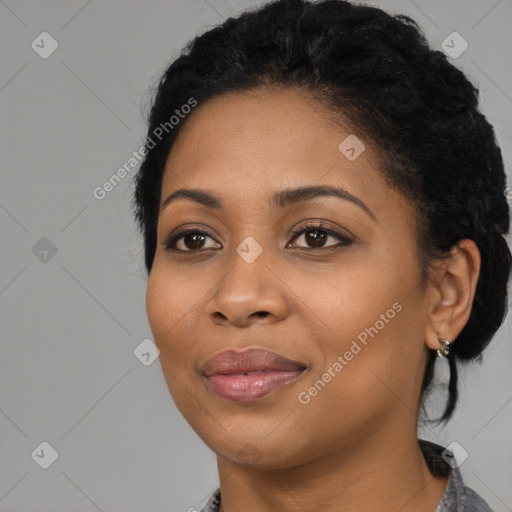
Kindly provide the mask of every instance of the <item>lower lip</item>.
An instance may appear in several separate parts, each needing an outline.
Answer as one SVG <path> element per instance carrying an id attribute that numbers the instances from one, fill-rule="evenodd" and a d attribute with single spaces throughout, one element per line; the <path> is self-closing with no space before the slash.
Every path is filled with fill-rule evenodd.
<path id="1" fill-rule="evenodd" d="M 240 374 L 214 374 L 206 377 L 209 387 L 218 395 L 225 399 L 236 402 L 251 402 L 259 399 L 265 396 L 275 389 L 282 387 L 290 383 L 303 373 L 304 369 L 295 371 L 268 371 L 256 373 Z"/>

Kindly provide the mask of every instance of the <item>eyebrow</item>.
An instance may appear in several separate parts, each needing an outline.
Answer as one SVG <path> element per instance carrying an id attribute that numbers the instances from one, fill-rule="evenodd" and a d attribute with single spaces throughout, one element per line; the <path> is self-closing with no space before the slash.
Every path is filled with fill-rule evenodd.
<path id="1" fill-rule="evenodd" d="M 272 208 L 283 208 L 289 205 L 307 201 L 320 197 L 330 196 L 335 197 L 351 202 L 359 207 L 363 210 L 375 221 L 377 221 L 376 217 L 367 205 L 357 197 L 353 195 L 341 187 L 333 186 L 322 185 L 318 186 L 307 186 L 285 189 L 275 192 L 270 199 L 269 203 Z M 181 188 L 170 194 L 161 204 L 160 211 L 162 211 L 172 202 L 179 199 L 189 199 L 212 209 L 222 209 L 224 204 L 222 199 L 209 191 L 200 189 L 189 189 Z"/>

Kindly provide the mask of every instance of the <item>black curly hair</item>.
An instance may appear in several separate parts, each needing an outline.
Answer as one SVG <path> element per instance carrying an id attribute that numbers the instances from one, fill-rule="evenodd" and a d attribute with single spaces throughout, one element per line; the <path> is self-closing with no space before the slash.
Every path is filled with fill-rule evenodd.
<path id="1" fill-rule="evenodd" d="M 450 368 L 449 395 L 444 413 L 437 421 L 449 421 L 458 399 L 456 361 L 481 360 L 481 354 L 503 321 L 507 310 L 507 286 L 511 265 L 511 253 L 504 237 L 509 231 L 509 207 L 505 196 L 506 180 L 501 152 L 492 127 L 478 108 L 478 90 L 461 71 L 450 63 L 444 53 L 431 49 L 416 21 L 404 15 L 391 15 L 378 8 L 354 4 L 343 0 L 308 1 L 304 0 L 277 0 L 233 18 L 193 39 L 165 72 L 159 82 L 150 113 L 146 145 L 148 150 L 136 176 L 133 200 L 137 222 L 144 237 L 146 271 L 151 271 L 157 244 L 156 232 L 164 167 L 173 144 L 186 119 L 169 130 L 169 117 L 192 99 L 200 104 L 224 93 L 248 90 L 263 86 L 299 88 L 326 107 L 325 112 L 330 118 L 346 123 L 365 136 L 377 152 L 381 170 L 388 183 L 397 189 L 414 204 L 418 213 L 418 246 L 425 278 L 433 262 L 447 256 L 450 249 L 461 239 L 472 239 L 481 253 L 481 267 L 470 318 L 450 348 L 448 359 Z M 427 361 L 422 390 L 423 396 L 433 378 L 436 352 L 432 350 Z M 167 128 L 156 144 L 153 135 L 166 123 Z"/>

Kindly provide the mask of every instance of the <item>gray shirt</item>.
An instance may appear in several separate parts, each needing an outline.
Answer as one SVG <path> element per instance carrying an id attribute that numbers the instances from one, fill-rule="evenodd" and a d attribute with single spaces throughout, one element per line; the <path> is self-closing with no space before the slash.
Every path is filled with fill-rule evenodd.
<path id="1" fill-rule="evenodd" d="M 427 441 L 419 440 L 420 447 L 430 470 L 434 476 L 444 476 L 449 475 L 449 477 L 446 489 L 437 507 L 435 512 L 493 512 L 485 500 L 472 490 L 464 485 L 460 471 L 457 467 L 452 467 L 445 461 L 441 455 L 444 451 L 443 447 Z M 221 497 L 220 488 L 218 488 L 210 497 L 206 505 L 200 512 L 219 512 Z"/>

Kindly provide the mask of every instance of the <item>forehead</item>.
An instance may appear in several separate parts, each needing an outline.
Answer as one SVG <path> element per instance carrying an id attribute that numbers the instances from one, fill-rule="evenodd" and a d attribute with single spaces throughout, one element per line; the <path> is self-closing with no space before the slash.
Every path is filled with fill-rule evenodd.
<path id="1" fill-rule="evenodd" d="M 353 187 L 360 188 L 385 184 L 376 165 L 374 154 L 367 141 L 360 135 L 366 149 L 352 162 L 340 151 L 339 146 L 344 140 L 357 141 L 351 129 L 330 121 L 323 106 L 314 100 L 306 91 L 289 88 L 279 89 L 262 87 L 255 90 L 229 93 L 214 98 L 199 106 L 185 119 L 169 156 L 163 178 L 163 192 L 186 186 L 223 187 L 227 193 L 235 187 L 239 191 L 274 189 L 278 186 L 328 183 L 342 185 L 352 182 Z"/>

